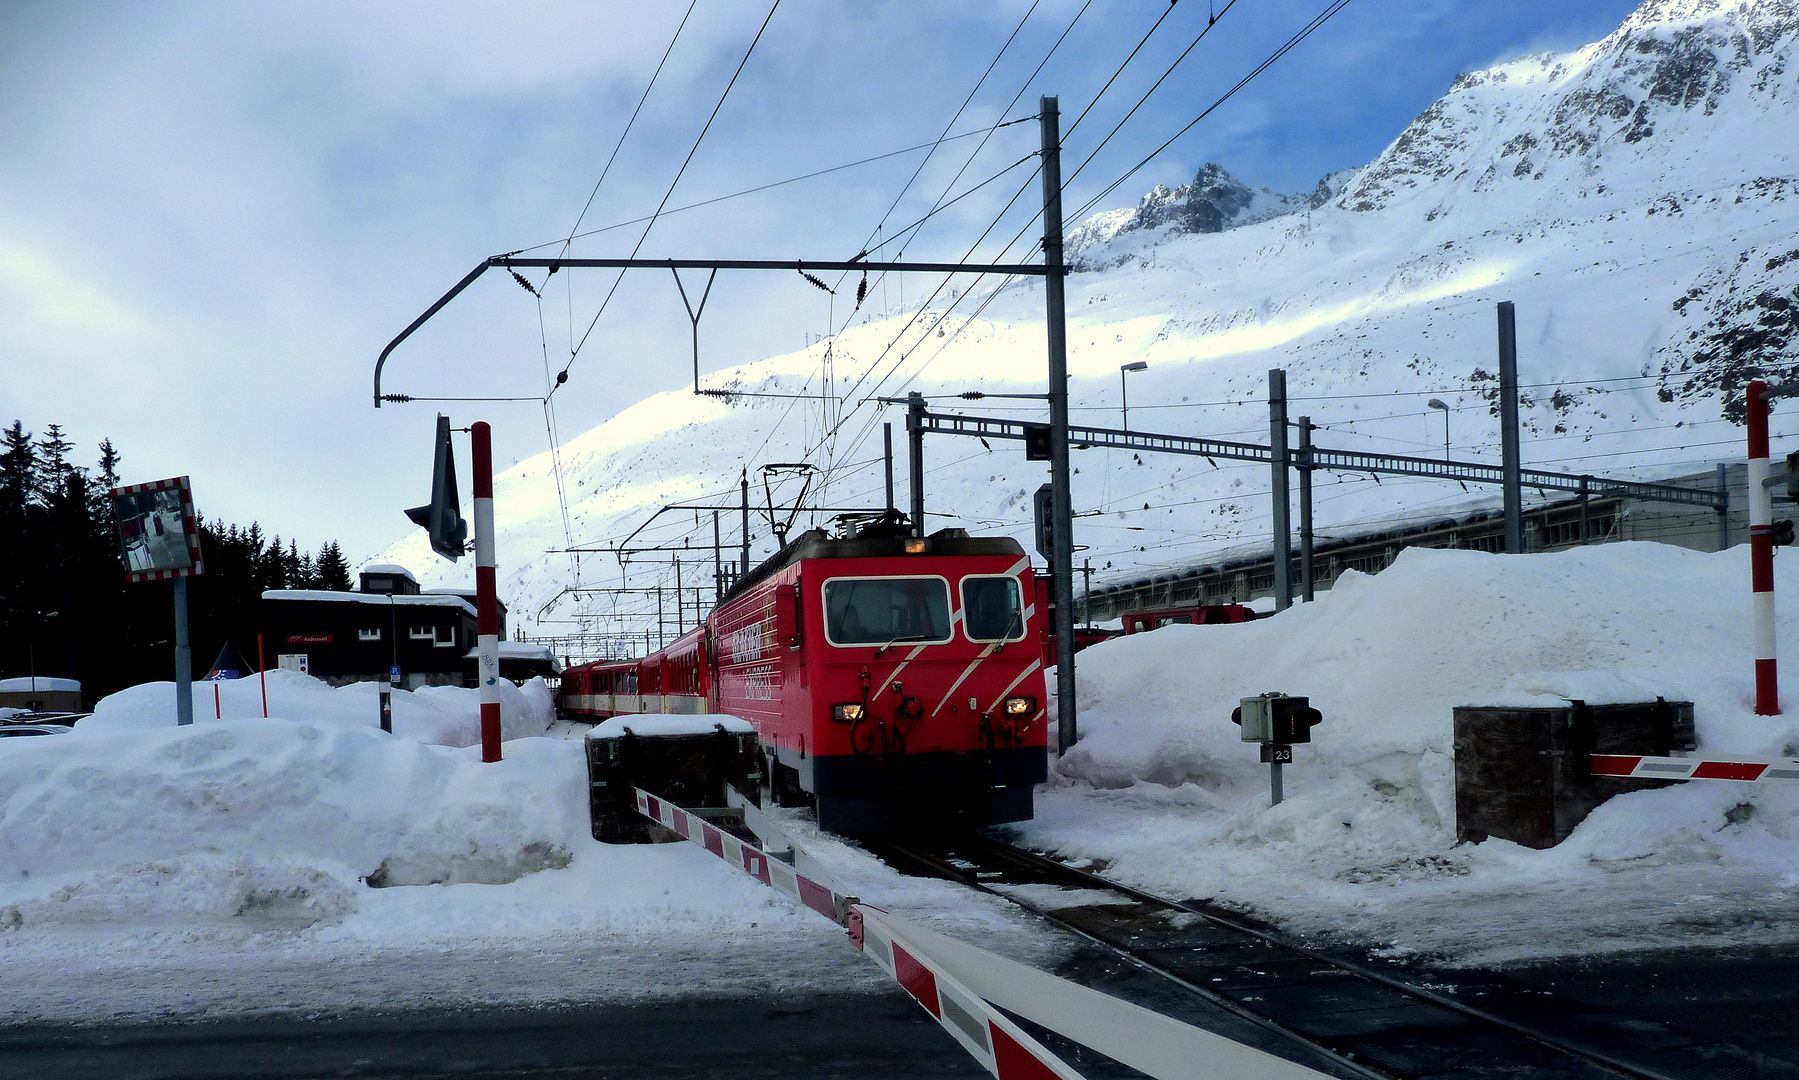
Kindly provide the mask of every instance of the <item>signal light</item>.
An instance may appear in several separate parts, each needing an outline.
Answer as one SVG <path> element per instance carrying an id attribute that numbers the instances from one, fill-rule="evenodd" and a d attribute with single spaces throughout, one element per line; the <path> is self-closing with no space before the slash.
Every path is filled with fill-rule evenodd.
<path id="1" fill-rule="evenodd" d="M 1047 424 L 1024 423 L 1025 456 L 1027 461 L 1047 461 L 1051 459 L 1051 427 Z"/>
<path id="2" fill-rule="evenodd" d="M 1771 533 L 1773 546 L 1789 546 L 1795 543 L 1795 529 L 1794 522 L 1789 519 L 1781 519 L 1773 522 Z"/>

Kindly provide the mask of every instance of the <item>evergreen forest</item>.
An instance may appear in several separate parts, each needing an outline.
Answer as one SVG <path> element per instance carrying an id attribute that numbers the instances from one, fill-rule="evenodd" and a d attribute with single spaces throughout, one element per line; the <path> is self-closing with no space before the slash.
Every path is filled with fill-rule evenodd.
<path id="1" fill-rule="evenodd" d="M 55 423 L 34 436 L 17 420 L 0 432 L 0 679 L 35 675 L 79 679 L 88 708 L 100 697 L 137 683 L 174 678 L 173 587 L 171 581 L 128 582 L 112 515 L 110 490 L 120 484 L 121 454 L 109 439 L 101 440 L 93 467 L 74 463 L 75 447 Z M 190 640 L 195 678 L 203 678 L 228 641 L 249 670 L 255 670 L 262 590 L 289 588 L 350 591 L 350 570 L 337 543 L 328 541 L 314 556 L 251 523 L 247 528 L 201 519 L 202 574 L 188 578 Z"/>

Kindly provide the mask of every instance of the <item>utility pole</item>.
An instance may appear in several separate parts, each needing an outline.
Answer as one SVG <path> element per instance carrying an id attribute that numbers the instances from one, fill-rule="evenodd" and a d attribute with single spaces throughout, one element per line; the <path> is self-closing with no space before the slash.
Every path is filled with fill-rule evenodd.
<path id="1" fill-rule="evenodd" d="M 1515 312 L 1512 301 L 1498 303 L 1498 336 L 1505 548 L 1506 553 L 1522 553 L 1524 549 L 1521 493 Z"/>
<path id="2" fill-rule="evenodd" d="M 891 423 L 883 423 L 886 507 L 890 511 L 895 510 L 894 491 L 894 466 Z"/>
<path id="3" fill-rule="evenodd" d="M 1720 498 L 1717 510 L 1718 544 L 1717 551 L 1723 551 L 1730 547 L 1729 522 L 1729 497 L 1728 466 L 1721 462 L 1717 467 L 1717 488 Z"/>
<path id="4" fill-rule="evenodd" d="M 925 401 L 922 393 L 914 391 L 908 394 L 907 430 L 908 434 L 910 500 L 910 510 L 914 536 L 922 538 L 926 535 L 924 520 L 923 453 L 922 416 L 925 410 Z"/>
<path id="5" fill-rule="evenodd" d="M 1311 433 L 1313 426 L 1308 416 L 1300 416 L 1297 422 L 1299 433 L 1298 460 L 1300 491 L 1300 552 L 1301 594 L 1304 602 L 1311 603 L 1315 598 L 1315 584 L 1313 551 L 1312 492 Z"/>
<path id="6" fill-rule="evenodd" d="M 1289 457 L 1287 447 L 1287 409 L 1285 371 L 1281 369 L 1270 369 L 1269 376 L 1270 439 L 1272 488 L 1274 597 L 1276 612 L 1285 610 L 1291 605 L 1291 539 L 1290 532 Z"/>
<path id="7" fill-rule="evenodd" d="M 1065 751 L 1078 740 L 1075 669 L 1072 518 L 1068 426 L 1068 397 L 1064 292 L 1063 229 L 1061 196 L 1059 110 L 1057 97 L 1044 95 L 1040 101 L 1046 318 L 1047 327 L 1053 534 L 1052 585 L 1057 617 L 1058 750 Z"/>
<path id="8" fill-rule="evenodd" d="M 719 512 L 715 510 L 712 513 L 714 537 L 714 580 L 715 604 L 722 601 L 725 588 L 722 567 L 722 550 Z"/>
<path id="9" fill-rule="evenodd" d="M 741 499 L 741 525 L 742 533 L 740 578 L 748 575 L 750 571 L 749 489 L 747 477 L 747 467 L 740 475 Z"/>

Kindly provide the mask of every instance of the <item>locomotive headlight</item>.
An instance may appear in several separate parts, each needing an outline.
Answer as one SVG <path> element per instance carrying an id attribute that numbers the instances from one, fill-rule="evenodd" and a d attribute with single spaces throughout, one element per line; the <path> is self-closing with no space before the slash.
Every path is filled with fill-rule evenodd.
<path id="1" fill-rule="evenodd" d="M 1031 716 L 1036 712 L 1036 702 L 1034 698 L 1028 697 L 1012 697 L 1006 699 L 1003 707 L 1005 715 L 1013 717 Z"/>
<path id="2" fill-rule="evenodd" d="M 840 722 L 853 722 L 863 719 L 865 708 L 861 703 L 847 703 L 832 706 L 832 720 Z"/>

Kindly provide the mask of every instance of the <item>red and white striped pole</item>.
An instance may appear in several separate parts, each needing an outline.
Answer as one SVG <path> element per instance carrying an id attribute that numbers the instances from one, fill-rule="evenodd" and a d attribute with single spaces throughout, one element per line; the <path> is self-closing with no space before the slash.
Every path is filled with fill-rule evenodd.
<path id="1" fill-rule="evenodd" d="M 474 521 L 476 568 L 478 655 L 482 756 L 484 763 L 501 761 L 501 711 L 498 686 L 498 633 L 491 430 L 487 423 L 476 421 L 471 427 L 473 468 Z"/>
<path id="2" fill-rule="evenodd" d="M 1776 666 L 1776 644 L 1774 614 L 1773 549 L 1771 494 L 1765 483 L 1770 475 L 1767 388 L 1766 382 L 1756 380 L 1748 383 L 1746 389 L 1746 421 L 1748 445 L 1747 478 L 1755 640 L 1756 714 L 1763 715 L 1780 715 Z"/>

